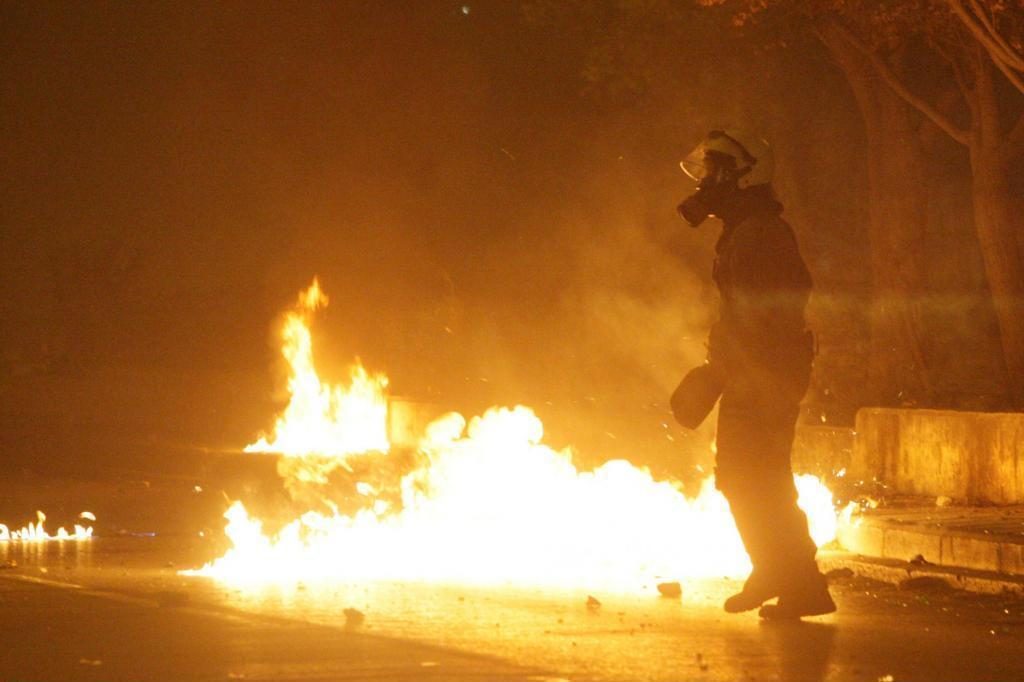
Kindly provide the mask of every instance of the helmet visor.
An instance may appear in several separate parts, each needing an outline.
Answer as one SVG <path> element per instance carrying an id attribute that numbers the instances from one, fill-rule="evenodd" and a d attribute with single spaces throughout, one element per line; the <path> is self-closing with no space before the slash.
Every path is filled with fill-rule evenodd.
<path id="1" fill-rule="evenodd" d="M 706 153 L 707 147 L 705 143 L 701 143 L 680 162 L 680 167 L 690 178 L 699 183 L 714 172 L 713 162 L 709 163 Z"/>

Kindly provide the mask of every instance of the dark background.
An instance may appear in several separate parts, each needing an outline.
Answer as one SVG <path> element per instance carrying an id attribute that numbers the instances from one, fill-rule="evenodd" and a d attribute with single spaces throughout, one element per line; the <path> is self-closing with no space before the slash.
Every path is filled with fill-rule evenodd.
<path id="1" fill-rule="evenodd" d="M 0 462 L 8 471 L 65 472 L 159 468 L 200 448 L 239 448 L 268 426 L 284 398 L 273 321 L 317 274 L 332 303 L 316 320 L 318 362 L 325 379 L 342 379 L 354 357 L 390 376 L 393 393 L 475 414 L 492 404 L 529 404 L 545 419 L 553 445 L 577 445 L 585 463 L 619 455 L 680 476 L 708 460 L 706 440 L 672 426 L 666 397 L 685 371 L 700 360 L 715 301 L 709 275 L 717 224 L 690 231 L 673 210 L 691 188 L 677 163 L 709 127 L 738 126 L 757 130 L 776 147 L 779 192 L 817 283 L 809 314 L 822 346 L 804 419 L 849 424 L 863 385 L 868 287 L 863 132 L 849 91 L 821 49 L 810 44 L 769 49 L 727 41 L 720 30 L 696 22 L 684 40 L 674 33 L 637 64 L 622 54 L 594 54 L 595 36 L 609 26 L 540 22 L 516 2 L 459 3 L 96 3 L 5 3 L 0 9 L 0 287 Z M 935 296 L 944 297 L 933 352 L 949 394 L 983 393 L 991 313 L 976 294 L 983 286 L 977 245 L 967 237 L 963 151 L 941 143 L 932 146 L 930 240 Z"/>

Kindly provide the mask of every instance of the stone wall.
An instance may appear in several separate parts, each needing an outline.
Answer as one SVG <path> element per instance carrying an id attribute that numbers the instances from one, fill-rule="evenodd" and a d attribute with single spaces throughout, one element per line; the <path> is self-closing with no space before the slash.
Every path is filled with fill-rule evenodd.
<path id="1" fill-rule="evenodd" d="M 944 496 L 971 503 L 1024 504 L 1024 413 L 992 413 L 880 408 L 864 408 L 857 413 L 850 476 L 863 481 L 879 480 L 895 493 L 934 496 Z"/>

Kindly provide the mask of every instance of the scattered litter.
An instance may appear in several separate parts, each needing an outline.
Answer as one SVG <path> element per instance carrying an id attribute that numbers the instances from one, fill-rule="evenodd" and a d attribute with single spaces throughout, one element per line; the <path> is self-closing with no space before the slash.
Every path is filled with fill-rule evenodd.
<path id="1" fill-rule="evenodd" d="M 878 678 L 878 682 L 895 682 L 895 680 L 894 676 L 890 674 L 885 674 L 887 675 L 881 676 Z"/>
<path id="2" fill-rule="evenodd" d="M 847 567 L 839 567 L 828 571 L 825 575 L 826 579 L 830 581 L 848 578 L 852 578 L 855 574 L 851 568 Z"/>
<path id="3" fill-rule="evenodd" d="M 940 496 L 936 498 L 936 506 L 941 508 L 950 506 L 953 502 L 952 498 L 947 496 Z"/>
<path id="4" fill-rule="evenodd" d="M 39 570 L 41 573 L 46 574 L 48 573 L 48 568 L 44 567 L 40 567 Z"/>
<path id="5" fill-rule="evenodd" d="M 79 518 L 88 520 L 92 521 L 96 521 L 96 516 L 92 512 L 88 511 L 84 511 L 79 514 Z"/>
<path id="6" fill-rule="evenodd" d="M 79 664 L 93 667 L 97 667 L 103 665 L 103 660 L 95 659 L 79 658 Z"/>
<path id="7" fill-rule="evenodd" d="M 365 614 L 359 610 L 354 608 L 346 608 L 342 611 L 345 617 L 345 626 L 349 628 L 354 628 L 363 624 L 365 620 Z"/>
<path id="8" fill-rule="evenodd" d="M 677 581 L 673 581 L 669 582 L 657 583 L 657 590 L 663 597 L 670 598 L 680 598 L 682 594 L 681 584 Z"/>
<path id="9" fill-rule="evenodd" d="M 586 605 L 588 609 L 594 611 L 598 610 L 602 606 L 601 602 L 592 595 L 588 595 Z"/>

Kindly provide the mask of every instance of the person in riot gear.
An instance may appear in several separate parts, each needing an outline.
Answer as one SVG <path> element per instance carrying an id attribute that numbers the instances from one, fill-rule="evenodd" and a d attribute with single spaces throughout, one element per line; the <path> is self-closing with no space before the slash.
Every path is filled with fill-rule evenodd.
<path id="1" fill-rule="evenodd" d="M 695 228 L 712 216 L 722 220 L 723 230 L 717 243 L 713 277 L 720 294 L 719 318 L 709 333 L 707 362 L 688 373 L 670 399 L 675 417 L 684 427 L 697 428 L 719 401 L 715 484 L 727 499 L 753 569 L 742 590 L 725 601 L 724 607 L 729 613 L 759 609 L 764 618 L 794 618 L 830 613 L 836 609 L 815 560 L 816 548 L 809 535 L 806 517 L 797 506 L 790 456 L 799 405 L 808 387 L 813 356 L 813 337 L 805 327 L 804 310 L 812 283 L 790 226 L 781 217 L 782 208 L 772 189 L 773 158 L 767 143 L 757 137 L 734 131 L 712 131 L 680 165 L 698 183 L 697 190 L 678 206 L 679 215 Z M 764 603 L 778 597 L 777 604 Z"/>

